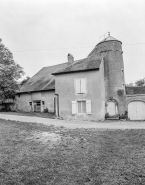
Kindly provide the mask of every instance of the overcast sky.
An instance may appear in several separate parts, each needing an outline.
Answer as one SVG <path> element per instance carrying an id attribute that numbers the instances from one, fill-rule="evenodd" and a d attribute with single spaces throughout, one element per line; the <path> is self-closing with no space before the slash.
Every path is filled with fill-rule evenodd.
<path id="1" fill-rule="evenodd" d="M 0 38 L 2 38 L 2 43 L 13 52 L 14 60 L 22 66 L 27 76 L 31 77 L 43 67 L 63 63 L 67 61 L 67 54 L 70 53 L 74 56 L 75 60 L 85 58 L 100 40 L 103 39 L 102 35 L 109 31 L 113 37 L 123 42 L 124 63 L 125 69 L 125 79 L 126 83 L 134 82 L 139 79 L 145 78 L 145 0 L 0 0 Z M 134 44 L 132 45 L 125 45 L 127 44 Z"/>

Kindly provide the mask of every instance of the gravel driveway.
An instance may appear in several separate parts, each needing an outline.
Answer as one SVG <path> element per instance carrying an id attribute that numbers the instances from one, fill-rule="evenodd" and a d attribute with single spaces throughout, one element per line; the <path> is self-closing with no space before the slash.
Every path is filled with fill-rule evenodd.
<path id="1" fill-rule="evenodd" d="M 0 119 L 11 120 L 25 122 L 41 123 L 45 125 L 63 126 L 69 128 L 92 128 L 109 129 L 145 129 L 145 121 L 119 121 L 121 120 L 113 121 L 95 122 L 83 121 L 76 122 L 76 121 L 61 120 L 57 119 L 41 118 L 37 117 L 23 116 L 12 115 L 4 114 L 0 113 Z"/>

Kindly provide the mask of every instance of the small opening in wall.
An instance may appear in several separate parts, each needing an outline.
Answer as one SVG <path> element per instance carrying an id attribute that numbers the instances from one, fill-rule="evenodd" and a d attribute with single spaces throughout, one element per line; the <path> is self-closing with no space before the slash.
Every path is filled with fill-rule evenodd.
<path id="1" fill-rule="evenodd" d="M 32 106 L 32 102 L 29 102 L 29 105 Z"/>
<path id="2" fill-rule="evenodd" d="M 121 70 L 121 74 L 123 77 L 124 73 L 124 69 Z"/>
<path id="3" fill-rule="evenodd" d="M 42 101 L 42 105 L 45 105 L 45 103 L 46 102 Z"/>
<path id="4" fill-rule="evenodd" d="M 19 99 L 20 98 L 20 94 L 18 94 Z"/>

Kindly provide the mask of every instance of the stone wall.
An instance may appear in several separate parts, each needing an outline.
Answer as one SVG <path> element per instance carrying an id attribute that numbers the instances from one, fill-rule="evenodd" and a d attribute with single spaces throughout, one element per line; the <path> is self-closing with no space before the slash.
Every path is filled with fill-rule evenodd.
<path id="1" fill-rule="evenodd" d="M 125 110 L 125 86 L 124 70 L 123 57 L 122 46 L 121 42 L 117 41 L 108 41 L 100 43 L 95 47 L 95 49 L 88 55 L 91 57 L 96 56 L 94 55 L 102 56 L 104 59 L 104 68 L 105 86 L 105 98 L 106 102 L 111 98 L 116 100 L 118 103 L 118 110 L 119 114 L 124 114 Z M 117 91 L 120 89 L 124 89 L 124 93 L 121 95 L 119 95 Z"/>
<path id="2" fill-rule="evenodd" d="M 49 113 L 50 112 L 54 112 L 54 91 L 42 91 L 44 92 L 39 92 L 27 93 L 23 93 L 16 96 L 16 106 L 17 110 L 22 111 L 28 112 L 33 111 L 30 106 L 29 103 L 30 102 L 36 101 L 37 100 L 44 101 L 45 103 L 45 104 L 41 109 L 42 113 L 44 109 L 44 108 L 48 108 Z"/>
<path id="3" fill-rule="evenodd" d="M 105 91 L 104 82 L 104 72 L 104 68 L 103 63 L 102 63 L 99 70 L 83 72 L 79 72 L 71 73 L 66 74 L 56 75 L 55 80 L 55 91 L 59 98 L 59 115 L 64 118 L 66 119 L 89 120 L 104 120 L 105 116 L 105 94 L 104 89 Z M 71 102 L 73 101 L 77 101 L 78 100 L 91 100 L 91 114 L 84 114 L 80 115 L 76 114 L 77 115 L 72 115 L 72 106 Z M 87 80 L 87 93 L 83 94 L 76 94 L 75 91 L 75 87 L 74 80 L 78 78 L 86 78 Z"/>

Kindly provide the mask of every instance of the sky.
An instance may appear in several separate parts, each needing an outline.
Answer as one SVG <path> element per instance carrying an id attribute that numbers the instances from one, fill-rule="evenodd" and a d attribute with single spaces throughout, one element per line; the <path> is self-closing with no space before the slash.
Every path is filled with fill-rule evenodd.
<path id="1" fill-rule="evenodd" d="M 98 42 L 100 42 L 104 37 L 103 35 L 107 36 L 107 32 L 110 31 L 111 36 L 121 41 L 122 43 L 125 72 L 125 80 L 127 84 L 145 78 L 145 0 L 66 0 L 0 0 L 0 38 L 2 39 L 2 43 L 12 52 L 15 62 L 22 66 L 27 76 L 31 77 L 44 67 L 67 62 L 67 54 L 70 53 L 73 55 L 75 60 L 84 58 L 88 55 Z"/>

